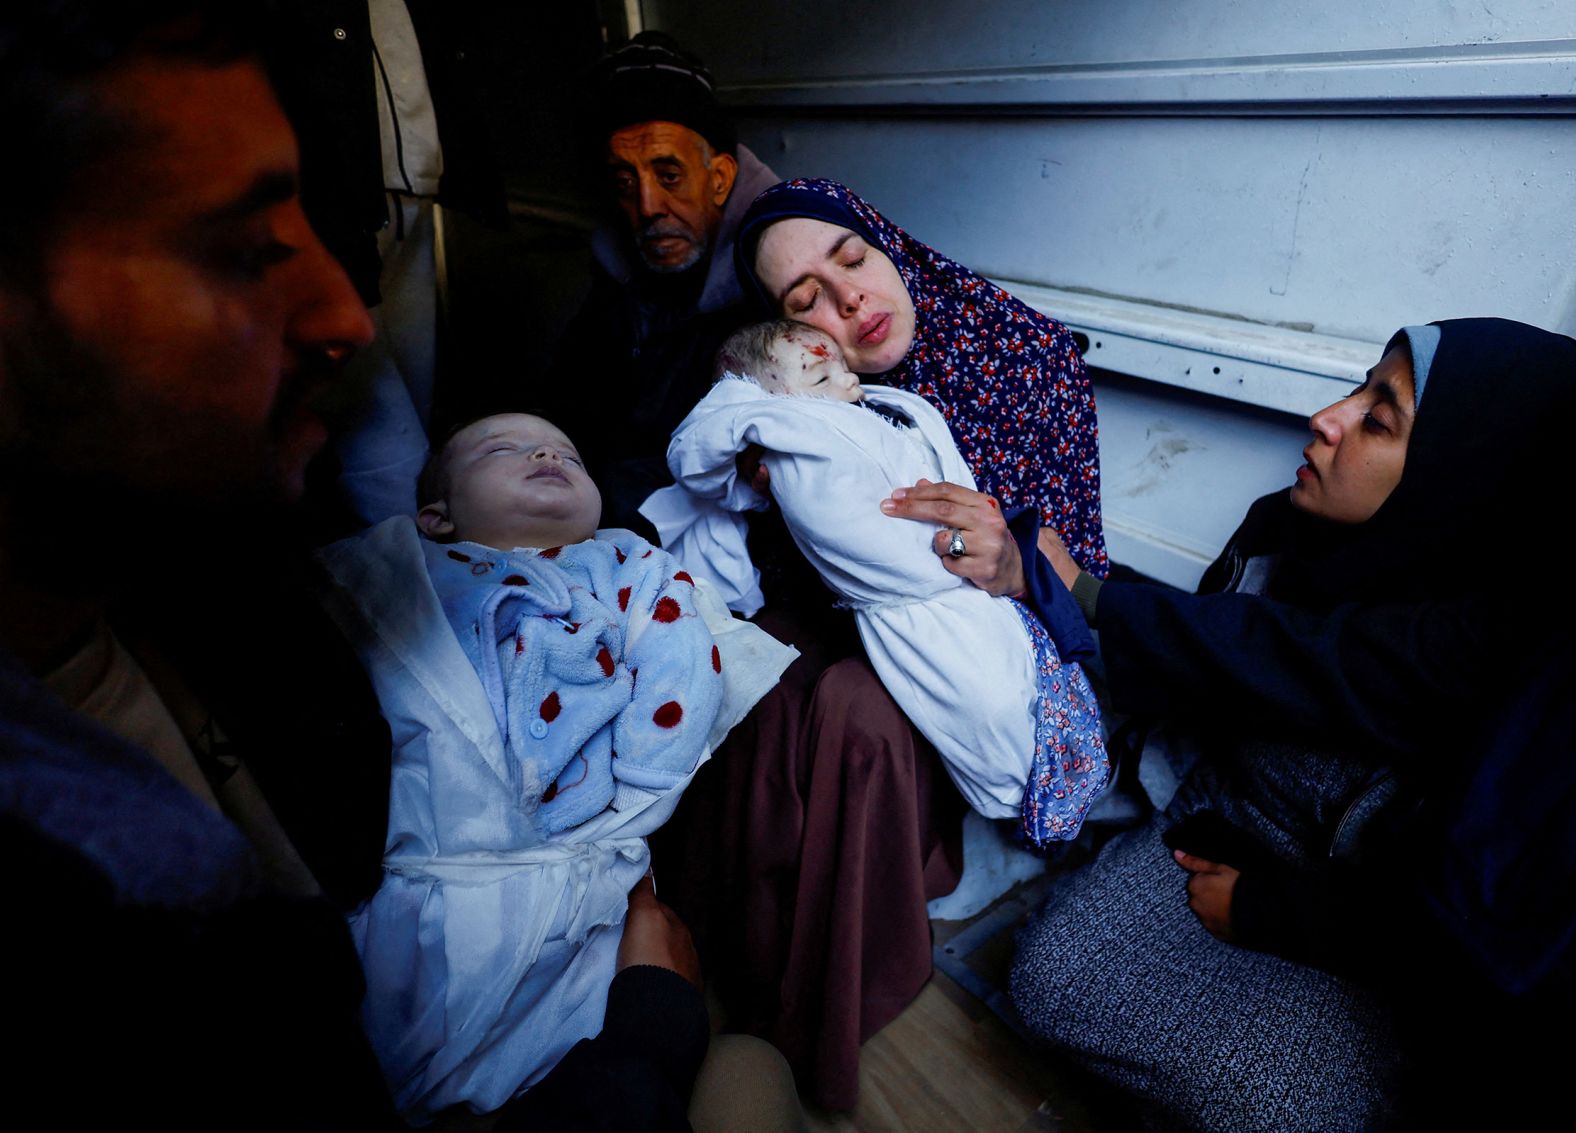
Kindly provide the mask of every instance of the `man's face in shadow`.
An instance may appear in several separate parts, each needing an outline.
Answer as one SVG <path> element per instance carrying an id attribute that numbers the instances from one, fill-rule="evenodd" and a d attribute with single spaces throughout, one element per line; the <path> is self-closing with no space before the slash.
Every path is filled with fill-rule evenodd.
<path id="1" fill-rule="evenodd" d="M 43 243 L 42 270 L 36 295 L 0 290 L 0 470 L 13 498 L 37 484 L 89 524 L 115 506 L 143 507 L 149 514 L 131 517 L 156 533 L 162 505 L 223 505 L 250 498 L 290 499 L 301 494 L 305 466 L 326 438 L 311 403 L 351 351 L 371 340 L 370 322 L 347 278 L 313 233 L 299 205 L 295 138 L 259 65 L 246 60 L 220 65 L 136 57 L 92 84 L 98 105 L 124 127 L 121 142 L 78 175 Z"/>
<path id="2" fill-rule="evenodd" d="M 637 249 L 648 269 L 660 273 L 676 273 L 694 266 L 709 254 L 737 174 L 737 162 L 731 154 L 714 153 L 701 134 L 674 122 L 659 121 L 636 124 L 617 130 L 610 136 L 607 159 L 616 198 L 630 226 Z"/>

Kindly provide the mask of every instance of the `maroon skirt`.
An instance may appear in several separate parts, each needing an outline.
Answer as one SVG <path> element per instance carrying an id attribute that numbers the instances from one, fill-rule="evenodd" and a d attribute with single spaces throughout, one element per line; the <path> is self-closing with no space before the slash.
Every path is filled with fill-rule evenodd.
<path id="1" fill-rule="evenodd" d="M 950 892 L 960 876 L 962 800 L 933 749 L 911 725 L 870 668 L 847 617 L 806 622 L 767 611 L 756 622 L 802 654 L 698 774 L 671 822 L 651 840 L 658 889 L 694 930 L 706 969 L 729 1014 L 728 1028 L 762 1035 L 780 1048 L 794 1067 L 800 1091 L 823 1108 L 848 1109 L 857 1101 L 859 1046 L 914 1000 L 932 972 L 927 900 Z"/>

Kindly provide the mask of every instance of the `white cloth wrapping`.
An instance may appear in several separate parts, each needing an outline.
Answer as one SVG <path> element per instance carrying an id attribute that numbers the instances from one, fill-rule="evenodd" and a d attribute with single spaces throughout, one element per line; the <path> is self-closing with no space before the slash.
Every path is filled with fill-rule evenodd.
<path id="1" fill-rule="evenodd" d="M 384 884 L 350 920 L 369 984 L 364 1015 L 401 1110 L 418 1121 L 458 1102 L 486 1112 L 538 1080 L 579 1040 L 599 1032 L 630 890 L 647 869 L 649 854 L 643 837 L 669 818 L 688 780 L 627 809 L 611 810 L 560 834 L 544 837 L 510 791 L 506 747 L 480 679 L 455 636 L 427 575 L 420 537 L 409 517 L 396 517 L 320 553 L 335 585 L 325 602 L 366 665 L 393 733 L 393 763 Z M 738 622 L 698 587 L 696 602 L 715 635 L 724 674 L 723 702 L 700 762 L 777 679 L 795 654 L 754 627 Z"/>
<path id="2" fill-rule="evenodd" d="M 735 455 L 752 443 L 764 447 L 771 491 L 800 549 L 830 587 L 853 609 L 869 659 L 893 698 L 941 754 L 955 783 L 973 808 L 989 818 L 1018 818 L 1036 744 L 1032 712 L 1040 694 L 1032 644 L 1014 607 L 948 572 L 930 547 L 936 527 L 883 515 L 878 504 L 896 487 L 911 486 L 921 477 L 975 487 L 940 414 L 918 395 L 878 386 L 864 386 L 867 400 L 900 409 L 916 422 L 913 429 L 899 428 L 859 405 L 806 396 L 772 396 L 748 379 L 721 379 L 676 430 L 667 454 L 677 485 L 655 493 L 640 510 L 658 529 L 663 545 L 692 574 L 715 582 L 746 613 L 760 606 L 757 578 L 746 547 L 743 511 L 762 509 L 767 502 L 736 475 Z"/>

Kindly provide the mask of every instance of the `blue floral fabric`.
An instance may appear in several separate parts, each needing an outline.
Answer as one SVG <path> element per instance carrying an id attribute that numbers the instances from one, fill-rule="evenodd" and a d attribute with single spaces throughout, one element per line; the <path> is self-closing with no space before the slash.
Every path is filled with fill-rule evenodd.
<path id="1" fill-rule="evenodd" d="M 1026 844 L 1037 849 L 1076 838 L 1088 809 L 1108 783 L 1110 768 L 1097 700 L 1082 668 L 1077 662 L 1061 660 L 1048 632 L 1031 610 L 1018 601 L 1012 601 L 1032 641 L 1040 687 L 1035 706 L 1035 747 L 1022 807 L 1021 836 Z"/>
<path id="2" fill-rule="evenodd" d="M 940 411 L 981 490 L 995 496 L 1007 511 L 1033 505 L 1085 570 L 1103 579 L 1109 570 L 1102 528 L 1095 397 L 1084 363 L 1070 331 L 972 271 L 914 239 L 841 184 L 827 179 L 796 179 L 777 184 L 759 196 L 746 214 L 736 246 L 737 262 L 745 287 L 769 307 L 753 270 L 754 250 L 764 228 L 777 220 L 804 215 L 849 228 L 886 254 L 896 267 L 916 308 L 914 344 L 896 369 L 880 377 L 881 383 L 920 394 Z"/>

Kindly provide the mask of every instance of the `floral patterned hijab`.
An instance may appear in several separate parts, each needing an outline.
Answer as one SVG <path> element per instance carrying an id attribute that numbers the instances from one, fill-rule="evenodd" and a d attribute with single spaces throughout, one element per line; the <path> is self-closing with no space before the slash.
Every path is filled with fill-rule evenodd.
<path id="1" fill-rule="evenodd" d="M 1070 331 L 970 270 L 912 238 L 844 186 L 826 179 L 795 179 L 765 190 L 746 212 L 735 246 L 736 265 L 746 294 L 754 295 L 763 310 L 779 315 L 754 270 L 755 251 L 765 229 L 777 221 L 799 216 L 818 219 L 853 231 L 892 260 L 914 303 L 917 322 L 912 346 L 897 367 L 879 377 L 882 383 L 919 394 L 939 409 L 981 489 L 996 497 L 1008 512 L 1034 506 L 1043 523 L 1055 529 L 1081 567 L 1103 578 L 1108 569 L 1101 517 L 1095 398 L 1084 363 Z"/>

